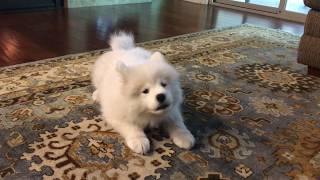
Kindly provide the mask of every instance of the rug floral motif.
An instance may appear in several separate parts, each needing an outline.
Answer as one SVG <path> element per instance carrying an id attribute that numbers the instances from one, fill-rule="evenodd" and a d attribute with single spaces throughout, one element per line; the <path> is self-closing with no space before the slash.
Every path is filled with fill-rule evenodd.
<path id="1" fill-rule="evenodd" d="M 145 156 L 133 153 L 124 143 L 124 141 L 102 118 L 99 111 L 99 105 L 93 102 L 91 95 L 93 88 L 90 81 L 90 73 L 92 65 L 98 56 L 107 50 L 103 50 L 54 58 L 34 63 L 19 65 L 0 69 L 0 136 L 2 140 L 0 146 L 0 179 L 19 179 L 23 180 L 46 179 L 193 179 L 205 180 L 214 179 L 220 180 L 233 179 L 275 179 L 316 180 L 320 179 L 320 78 L 307 75 L 305 66 L 296 63 L 299 37 L 284 32 L 247 25 L 237 27 L 194 33 L 171 38 L 147 42 L 140 45 L 153 51 L 161 51 L 180 73 L 185 96 L 183 111 L 187 126 L 196 137 L 196 146 L 189 151 L 178 148 L 160 130 L 148 131 L 148 136 L 152 143 L 152 151 Z"/>

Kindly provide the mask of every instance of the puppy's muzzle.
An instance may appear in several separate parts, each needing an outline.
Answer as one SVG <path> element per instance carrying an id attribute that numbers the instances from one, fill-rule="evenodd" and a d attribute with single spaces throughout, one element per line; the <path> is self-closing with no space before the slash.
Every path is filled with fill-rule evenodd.
<path id="1" fill-rule="evenodd" d="M 169 107 L 169 104 L 160 104 L 162 105 L 158 106 L 156 110 L 158 111 L 163 110 Z"/>

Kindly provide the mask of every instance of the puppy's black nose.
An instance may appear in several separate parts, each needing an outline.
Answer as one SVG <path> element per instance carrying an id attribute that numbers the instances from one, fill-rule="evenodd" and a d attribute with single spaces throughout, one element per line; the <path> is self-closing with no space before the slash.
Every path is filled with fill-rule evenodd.
<path id="1" fill-rule="evenodd" d="M 162 94 L 158 94 L 157 93 L 156 98 L 159 103 L 163 103 L 164 102 L 166 98 L 165 94 L 161 93 Z"/>

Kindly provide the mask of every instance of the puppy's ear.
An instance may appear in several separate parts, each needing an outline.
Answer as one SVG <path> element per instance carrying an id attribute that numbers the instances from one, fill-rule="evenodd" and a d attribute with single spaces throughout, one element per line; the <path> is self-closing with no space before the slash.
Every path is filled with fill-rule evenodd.
<path id="1" fill-rule="evenodd" d="M 116 64 L 116 70 L 120 73 L 123 78 L 125 78 L 127 76 L 129 69 L 127 66 L 128 65 L 126 65 L 122 62 L 121 61 L 117 61 Z"/>
<path id="2" fill-rule="evenodd" d="M 165 61 L 165 59 L 164 55 L 159 52 L 155 52 L 151 55 L 150 60 L 153 61 Z"/>

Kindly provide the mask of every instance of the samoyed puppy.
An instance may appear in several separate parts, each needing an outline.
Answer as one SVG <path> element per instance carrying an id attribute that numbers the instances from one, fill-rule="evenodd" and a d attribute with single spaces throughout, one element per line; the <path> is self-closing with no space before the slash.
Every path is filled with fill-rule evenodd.
<path id="1" fill-rule="evenodd" d="M 139 47 L 135 47 L 134 39 L 131 34 L 121 32 L 111 36 L 110 45 L 112 50 L 101 55 L 95 63 L 93 69 L 92 76 L 92 80 L 95 90 L 92 96 L 94 100 L 100 103 L 102 115 L 109 125 L 121 135 L 125 140 L 128 147 L 137 153 L 146 154 L 150 148 L 150 142 L 144 132 L 145 128 L 163 127 L 176 145 L 181 148 L 189 149 L 194 145 L 195 139 L 185 125 L 180 109 L 181 104 L 183 100 L 181 88 L 179 82 L 179 76 L 176 70 L 166 62 L 165 57 L 159 52 L 151 52 Z"/>

